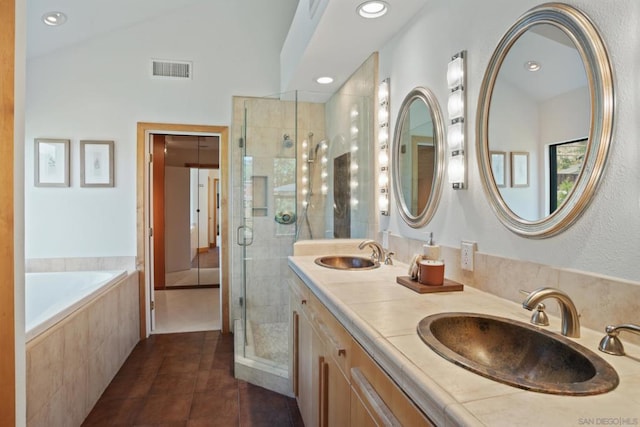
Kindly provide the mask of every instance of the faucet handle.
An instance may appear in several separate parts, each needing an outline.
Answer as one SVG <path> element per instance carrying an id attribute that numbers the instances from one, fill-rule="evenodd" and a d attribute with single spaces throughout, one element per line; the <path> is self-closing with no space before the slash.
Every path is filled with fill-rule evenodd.
<path id="1" fill-rule="evenodd" d="M 395 255 L 395 253 L 391 251 L 385 251 L 385 255 L 384 262 L 385 265 L 393 265 L 393 261 L 391 257 L 394 255 Z"/>
<path id="2" fill-rule="evenodd" d="M 640 325 L 630 324 L 623 324 L 619 325 L 606 325 L 605 331 L 607 335 L 603 337 L 599 344 L 599 350 L 606 353 L 620 356 L 625 355 L 624 347 L 618 336 L 620 330 L 626 330 L 637 333 L 640 333 Z"/>
<path id="3" fill-rule="evenodd" d="M 531 317 L 530 322 L 531 323 L 538 326 L 549 326 L 549 319 L 545 311 L 546 307 L 544 303 L 539 303 L 536 307 L 536 311 L 534 311 Z M 521 289 L 518 291 L 522 294 L 529 296 L 532 292 Z"/>
<path id="4" fill-rule="evenodd" d="M 532 314 L 530 322 L 531 323 L 538 326 L 549 326 L 549 320 L 547 315 L 545 311 L 546 307 L 544 303 L 539 303 L 536 308 L 536 311 Z"/>

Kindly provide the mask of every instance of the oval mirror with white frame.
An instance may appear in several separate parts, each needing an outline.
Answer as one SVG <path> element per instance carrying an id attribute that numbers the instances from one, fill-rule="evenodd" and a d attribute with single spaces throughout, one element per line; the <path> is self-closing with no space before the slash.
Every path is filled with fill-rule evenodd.
<path id="1" fill-rule="evenodd" d="M 490 60 L 482 84 L 478 103 L 477 146 L 480 174 L 492 207 L 500 221 L 510 230 L 525 237 L 546 238 L 564 231 L 579 218 L 593 197 L 604 168 L 612 135 L 614 100 L 612 72 L 605 46 L 596 28 L 587 16 L 573 7 L 559 3 L 547 3 L 529 10 L 507 32 L 500 41 Z"/>
<path id="2" fill-rule="evenodd" d="M 392 168 L 394 192 L 400 215 L 409 226 L 417 228 L 428 223 L 436 211 L 441 192 L 443 177 L 445 149 L 443 117 L 437 100 L 431 91 L 422 87 L 415 87 L 402 102 L 395 127 L 392 151 Z"/>

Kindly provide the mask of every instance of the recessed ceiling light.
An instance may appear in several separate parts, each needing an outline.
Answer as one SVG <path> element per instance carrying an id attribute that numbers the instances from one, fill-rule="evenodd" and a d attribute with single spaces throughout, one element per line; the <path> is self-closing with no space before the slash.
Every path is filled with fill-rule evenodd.
<path id="1" fill-rule="evenodd" d="M 386 2 L 377 0 L 370 0 L 372 1 L 367 1 L 361 4 L 357 7 L 357 12 L 361 17 L 368 18 L 377 18 L 382 16 L 386 14 L 388 10 L 388 6 Z"/>
<path id="2" fill-rule="evenodd" d="M 318 77 L 316 80 L 317 83 L 322 84 L 329 84 L 333 82 L 335 80 L 331 77 L 327 76 L 322 76 L 324 77 Z"/>
<path id="3" fill-rule="evenodd" d="M 527 71 L 534 72 L 538 71 L 541 69 L 541 65 L 539 62 L 535 61 L 529 61 L 525 62 L 524 66 Z"/>
<path id="4" fill-rule="evenodd" d="M 42 20 L 46 25 L 53 26 L 57 26 L 61 25 L 65 23 L 67 19 L 67 17 L 64 13 L 60 12 L 48 12 L 42 16 Z"/>

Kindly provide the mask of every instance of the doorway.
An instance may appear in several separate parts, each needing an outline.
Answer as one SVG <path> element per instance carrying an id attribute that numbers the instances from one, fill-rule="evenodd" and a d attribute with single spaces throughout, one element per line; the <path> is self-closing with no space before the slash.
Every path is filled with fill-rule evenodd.
<path id="1" fill-rule="evenodd" d="M 219 251 L 215 226 L 218 205 L 217 190 L 213 188 L 220 176 L 219 161 L 219 135 L 179 135 L 154 133 L 149 136 L 153 147 L 154 159 L 152 163 L 153 179 L 152 185 L 154 245 L 153 249 L 154 279 L 154 290 L 182 289 L 220 287 Z"/>
<path id="2" fill-rule="evenodd" d="M 228 309 L 228 255 L 225 214 L 226 206 L 227 158 L 228 127 L 150 123 L 138 123 L 138 267 L 140 271 L 141 317 L 141 336 L 145 337 L 156 330 L 155 318 L 159 311 L 156 291 L 186 295 L 210 290 L 215 287 L 216 293 L 215 301 L 209 302 L 210 298 L 194 298 L 199 302 L 204 301 L 214 309 L 214 304 L 219 304 L 219 325 L 223 333 L 229 332 Z M 176 285 L 168 275 L 179 269 L 193 279 Z M 206 258 L 210 260 L 215 258 L 218 264 L 213 274 L 200 268 Z M 177 231 L 187 229 L 187 237 Z M 215 222 L 216 228 L 213 233 L 210 229 Z M 188 155 L 190 150 L 195 157 Z M 206 266 L 210 270 L 215 267 Z"/>

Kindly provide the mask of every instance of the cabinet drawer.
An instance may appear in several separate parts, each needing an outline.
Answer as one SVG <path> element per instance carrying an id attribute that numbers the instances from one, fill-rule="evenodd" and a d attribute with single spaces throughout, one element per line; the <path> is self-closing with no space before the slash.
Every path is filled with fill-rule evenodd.
<path id="1" fill-rule="evenodd" d="M 392 419 L 403 426 L 435 426 L 404 393 L 395 383 L 376 363 L 359 344 L 355 343 L 352 347 L 351 372 L 352 388 L 362 404 L 378 425 L 392 424 L 388 419 Z"/>

